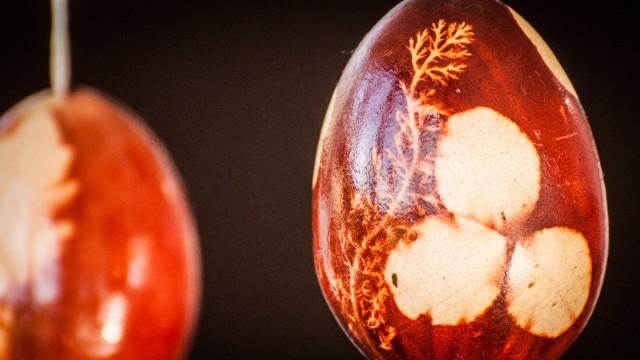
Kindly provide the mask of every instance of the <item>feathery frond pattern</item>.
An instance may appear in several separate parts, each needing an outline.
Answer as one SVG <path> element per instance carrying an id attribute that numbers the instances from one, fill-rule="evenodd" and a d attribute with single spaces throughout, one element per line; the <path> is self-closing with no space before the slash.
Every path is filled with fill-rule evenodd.
<path id="1" fill-rule="evenodd" d="M 442 19 L 410 38 L 407 48 L 411 56 L 412 76 L 410 83 L 398 82 L 406 101 L 406 108 L 397 111 L 394 120 L 397 127 L 392 146 L 382 149 L 378 144 L 371 154 L 373 179 L 377 188 L 376 198 L 366 194 L 355 193 L 351 201 L 351 209 L 339 233 L 341 252 L 340 264 L 347 269 L 338 276 L 330 274 L 332 292 L 346 316 L 348 329 L 358 328 L 374 334 L 380 348 L 390 350 L 397 330 L 385 322 L 386 303 L 390 293 L 384 274 L 388 251 L 400 238 L 409 236 L 407 231 L 397 219 L 403 216 L 415 220 L 434 212 L 441 206 L 435 191 L 433 176 L 434 146 L 438 137 L 442 120 L 450 114 L 441 106 L 430 99 L 437 91 L 459 77 L 466 67 L 464 60 L 471 56 L 467 46 L 473 42 L 472 26 L 465 23 L 447 23 Z M 371 344 L 369 337 L 358 340 Z M 420 89 L 421 84 L 428 84 L 424 91 Z"/>

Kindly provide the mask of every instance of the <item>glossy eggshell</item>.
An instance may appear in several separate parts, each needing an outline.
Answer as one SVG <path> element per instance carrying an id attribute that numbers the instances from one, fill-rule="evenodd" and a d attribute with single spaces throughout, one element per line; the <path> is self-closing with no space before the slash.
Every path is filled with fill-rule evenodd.
<path id="1" fill-rule="evenodd" d="M 0 237 L 0 358 L 77 359 L 110 358 L 151 359 L 175 359 L 185 356 L 196 324 L 200 294 L 200 263 L 197 232 L 179 175 L 164 147 L 139 119 L 116 102 L 93 90 L 81 89 L 61 98 L 54 98 L 45 93 L 30 97 L 3 117 L 0 132 L 0 216 L 5 231 Z"/>
<path id="2" fill-rule="evenodd" d="M 368 33 L 353 54 L 333 94 L 321 132 L 313 180 L 313 246 L 317 277 L 328 304 L 349 339 L 369 358 L 412 359 L 550 359 L 560 357 L 578 337 L 594 309 L 604 277 L 608 245 L 608 225 L 604 185 L 593 136 L 576 92 L 552 52 L 527 22 L 501 2 L 490 0 L 411 0 L 398 4 Z"/>

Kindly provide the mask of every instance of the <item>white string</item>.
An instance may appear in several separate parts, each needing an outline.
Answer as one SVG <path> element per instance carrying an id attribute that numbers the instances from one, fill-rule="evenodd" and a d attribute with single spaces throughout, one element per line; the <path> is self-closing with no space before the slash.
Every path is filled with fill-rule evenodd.
<path id="1" fill-rule="evenodd" d="M 52 20 L 50 59 L 50 75 L 52 91 L 55 96 L 63 96 L 67 93 L 69 88 L 71 67 L 70 62 L 70 51 L 68 29 L 68 11 L 67 0 L 51 0 Z"/>

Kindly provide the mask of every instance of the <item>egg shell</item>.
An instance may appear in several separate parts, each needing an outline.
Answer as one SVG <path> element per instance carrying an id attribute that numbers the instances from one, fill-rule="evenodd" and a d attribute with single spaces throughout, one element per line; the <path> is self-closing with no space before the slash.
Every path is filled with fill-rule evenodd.
<path id="1" fill-rule="evenodd" d="M 605 273 L 608 245 L 608 226 L 605 190 L 597 152 L 587 118 L 573 86 L 548 46 L 525 20 L 503 3 L 492 0 L 417 0 L 401 2 L 377 23 L 355 50 L 334 91 L 321 131 L 313 179 L 313 249 L 317 276 L 326 301 L 344 331 L 363 354 L 370 358 L 407 359 L 548 359 L 560 357 L 579 336 L 595 307 Z"/>
<path id="2" fill-rule="evenodd" d="M 0 240 L 0 358 L 76 359 L 115 358 L 176 359 L 186 355 L 196 323 L 200 296 L 200 261 L 197 231 L 181 180 L 168 154 L 156 136 L 132 113 L 117 102 L 94 90 L 83 88 L 60 98 L 45 92 L 30 97 L 3 116 L 0 126 L 0 221 L 4 230 Z"/>

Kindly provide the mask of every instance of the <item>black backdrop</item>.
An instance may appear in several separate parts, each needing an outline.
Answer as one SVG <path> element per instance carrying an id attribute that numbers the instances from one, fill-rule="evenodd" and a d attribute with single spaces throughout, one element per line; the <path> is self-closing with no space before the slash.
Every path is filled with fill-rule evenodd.
<path id="1" fill-rule="evenodd" d="M 121 0 L 70 0 L 73 59 L 73 84 L 94 86 L 117 98 L 140 114 L 168 147 L 187 187 L 200 232 L 204 275 L 204 289 L 199 327 L 191 352 L 191 359 L 358 359 L 362 358 L 338 327 L 324 301 L 315 277 L 311 249 L 311 178 L 317 140 L 329 97 L 351 53 L 368 30 L 398 1 L 362 0 L 265 1 L 261 3 L 170 0 L 137 1 Z M 532 0 L 507 2 L 539 31 L 559 58 L 579 94 L 592 126 L 607 183 L 611 229 L 609 262 L 601 298 L 585 331 L 566 355 L 566 359 L 630 358 L 639 354 L 640 297 L 638 293 L 640 236 L 638 229 L 639 179 L 638 107 L 639 91 L 637 10 L 630 10 L 631 1 L 620 0 L 592 3 L 581 1 Z M 0 109 L 6 109 L 29 94 L 48 86 L 49 5 L 47 0 L 5 0 L 0 3 Z"/>

